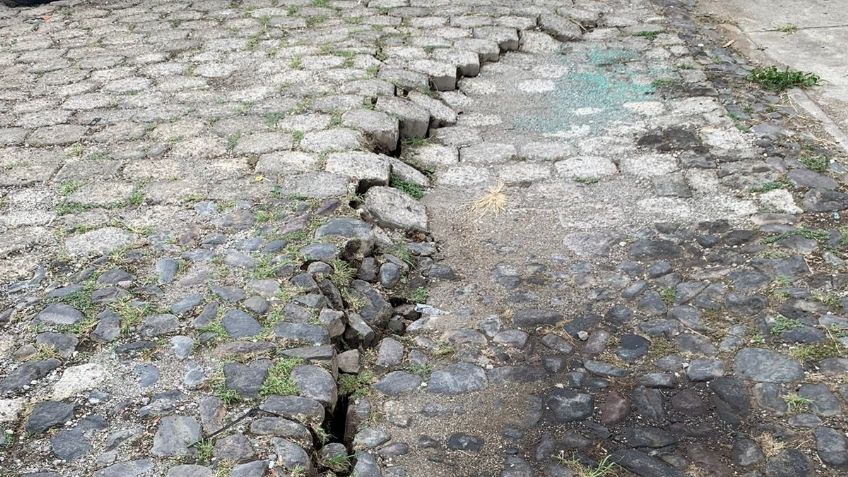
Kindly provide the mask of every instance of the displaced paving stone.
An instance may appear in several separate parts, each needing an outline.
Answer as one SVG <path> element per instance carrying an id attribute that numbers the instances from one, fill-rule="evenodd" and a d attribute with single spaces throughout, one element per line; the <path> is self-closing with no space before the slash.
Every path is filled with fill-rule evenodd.
<path id="1" fill-rule="evenodd" d="M 377 149 L 386 152 L 394 151 L 397 147 L 400 136 L 400 124 L 398 119 L 382 112 L 363 109 L 345 112 L 342 116 L 342 124 L 347 127 L 361 131 L 372 141 Z"/>
<path id="2" fill-rule="evenodd" d="M 379 97 L 375 105 L 376 109 L 384 112 L 398 119 L 400 126 L 399 131 L 401 139 L 413 139 L 426 137 L 429 128 L 430 116 L 429 112 L 422 107 L 405 98 L 391 97 Z"/>
<path id="3" fill-rule="evenodd" d="M 336 383 L 331 374 L 321 367 L 310 365 L 302 365 L 294 368 L 291 373 L 291 380 L 298 387 L 300 396 L 310 398 L 322 403 L 332 412 L 338 400 L 338 391 Z"/>
<path id="4" fill-rule="evenodd" d="M 428 219 L 426 209 L 423 205 L 397 189 L 386 187 L 371 187 L 365 195 L 365 208 L 381 226 L 419 231 L 428 231 Z"/>
<path id="5" fill-rule="evenodd" d="M 352 177 L 358 180 L 361 187 L 366 188 L 381 185 L 388 185 L 390 177 L 390 164 L 388 158 L 381 155 L 372 153 L 351 151 L 343 153 L 333 153 L 328 156 L 326 162 L 326 171 L 335 174 Z"/>
<path id="6" fill-rule="evenodd" d="M 269 396 L 259 407 L 263 411 L 301 422 L 311 425 L 321 425 L 323 422 L 325 411 L 321 403 L 314 399 L 298 396 Z"/>
<path id="7" fill-rule="evenodd" d="M 542 29 L 558 40 L 563 41 L 572 41 L 579 40 L 582 36 L 582 32 L 579 26 L 567 18 L 556 15 L 547 14 L 541 16 L 539 22 Z"/>

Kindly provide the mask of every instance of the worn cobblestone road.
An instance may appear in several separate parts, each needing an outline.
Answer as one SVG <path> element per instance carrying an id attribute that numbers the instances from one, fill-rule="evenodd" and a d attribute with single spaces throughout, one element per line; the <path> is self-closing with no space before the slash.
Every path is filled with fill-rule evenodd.
<path id="1" fill-rule="evenodd" d="M 128 477 L 395 476 L 838 476 L 848 471 L 845 407 L 848 396 L 848 297 L 845 161 L 820 131 L 782 98 L 746 82 L 749 65 L 732 54 L 687 1 L 427 1 L 419 0 L 88 1 L 15 9 L 0 6 L 0 427 L 0 475 Z"/>

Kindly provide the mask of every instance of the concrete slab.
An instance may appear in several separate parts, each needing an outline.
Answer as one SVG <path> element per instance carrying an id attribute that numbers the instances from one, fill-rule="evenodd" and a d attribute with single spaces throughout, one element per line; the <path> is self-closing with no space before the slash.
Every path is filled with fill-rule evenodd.
<path id="1" fill-rule="evenodd" d="M 798 70 L 813 72 L 821 77 L 822 85 L 804 92 L 819 106 L 811 105 L 802 94 L 795 92 L 789 96 L 792 100 L 822 121 L 837 142 L 848 151 L 848 84 L 848 8 L 843 0 L 812 0 L 805 2 L 789 0 L 777 0 L 766 2 L 752 2 L 748 0 L 712 0 L 699 2 L 699 10 L 718 19 L 735 41 L 733 45 L 752 60 L 766 64 L 782 64 Z M 777 31 L 787 25 L 796 26 L 797 30 Z M 827 118 L 819 116 L 823 111 Z"/>

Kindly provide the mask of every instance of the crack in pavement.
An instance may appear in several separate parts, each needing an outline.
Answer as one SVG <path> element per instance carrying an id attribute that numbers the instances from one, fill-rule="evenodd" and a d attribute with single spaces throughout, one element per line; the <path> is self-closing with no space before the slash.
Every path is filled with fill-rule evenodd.
<path id="1" fill-rule="evenodd" d="M 747 67 L 692 17 L 687 1 L 542 2 L 377 0 L 373 1 L 121 2 L 106 5 L 57 3 L 31 9 L 0 9 L 0 73 L 7 88 L 0 95 L 0 243 L 3 296 L 0 377 L 3 464 L 12 475 L 183 476 L 341 475 L 374 476 L 838 475 L 845 465 L 846 335 L 846 171 L 817 128 L 780 101 L 747 85 Z M 486 214 L 474 206 L 486 194 L 504 210 Z"/>

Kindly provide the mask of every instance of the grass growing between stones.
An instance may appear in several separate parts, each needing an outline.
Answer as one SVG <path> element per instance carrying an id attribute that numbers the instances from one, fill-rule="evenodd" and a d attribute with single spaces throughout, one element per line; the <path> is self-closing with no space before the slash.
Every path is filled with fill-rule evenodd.
<path id="1" fill-rule="evenodd" d="M 334 259 L 330 264 L 333 269 L 333 273 L 329 277 L 330 281 L 339 288 L 345 287 L 349 286 L 354 276 L 355 271 L 346 261 L 339 259 Z"/>
<path id="2" fill-rule="evenodd" d="M 423 379 L 429 379 L 433 369 L 433 366 L 429 363 L 417 363 L 409 366 L 408 369 L 409 372 L 417 375 Z"/>
<path id="3" fill-rule="evenodd" d="M 816 172 L 825 172 L 828 168 L 830 160 L 827 156 L 821 155 L 814 155 L 805 153 L 798 159 L 800 163 L 809 169 Z"/>
<path id="4" fill-rule="evenodd" d="M 260 396 L 277 395 L 294 395 L 298 394 L 299 390 L 297 386 L 291 378 L 291 372 L 297 366 L 303 363 L 302 359 L 294 358 L 284 358 L 278 360 L 268 371 L 268 375 L 260 390 Z"/>
<path id="5" fill-rule="evenodd" d="M 817 362 L 825 359 L 843 357 L 848 357 L 848 351 L 836 337 L 832 331 L 827 329 L 827 338 L 824 342 L 807 344 L 799 346 L 790 350 L 789 354 L 795 358 L 804 361 L 808 361 Z"/>
<path id="6" fill-rule="evenodd" d="M 395 175 L 392 175 L 390 181 L 390 186 L 399 190 L 405 193 L 415 199 L 419 199 L 423 197 L 424 194 L 422 188 L 418 185 L 408 181 L 406 181 Z"/>
<path id="7" fill-rule="evenodd" d="M 313 430 L 316 437 L 322 446 L 329 442 L 332 437 L 325 429 L 317 425 Z"/>
<path id="8" fill-rule="evenodd" d="M 756 83 L 765 89 L 777 92 L 781 92 L 794 87 L 805 88 L 814 86 L 818 83 L 820 78 L 816 74 L 789 69 L 781 70 L 774 66 L 760 68 L 755 68 L 748 77 L 749 81 Z"/>
<path id="9" fill-rule="evenodd" d="M 335 455 L 337 456 L 332 456 L 321 459 L 321 465 L 330 469 L 337 472 L 342 472 L 348 469 L 350 462 L 351 456 L 345 455 Z"/>
<path id="10" fill-rule="evenodd" d="M 676 293 L 675 289 L 671 287 L 667 287 L 660 291 L 660 296 L 663 302 L 668 306 L 673 305 L 676 298 Z"/>
<path id="11" fill-rule="evenodd" d="M 212 380 L 212 388 L 214 395 L 220 399 L 222 403 L 229 406 L 240 402 L 242 399 L 238 392 L 235 390 L 227 387 L 223 375 L 220 375 Z"/>
<path id="12" fill-rule="evenodd" d="M 774 318 L 774 322 L 771 324 L 770 331 L 772 335 L 778 335 L 784 332 L 799 328 L 803 325 L 799 320 L 787 318 L 781 315 Z"/>
<path id="13" fill-rule="evenodd" d="M 813 403 L 811 399 L 795 394 L 785 395 L 783 398 L 787 406 L 787 411 L 791 414 L 797 413 L 804 412 L 808 409 L 810 404 Z"/>
<path id="14" fill-rule="evenodd" d="M 364 371 L 357 375 L 347 374 L 339 376 L 339 393 L 357 398 L 366 396 L 369 392 L 369 387 L 375 376 L 369 371 Z"/>
<path id="15" fill-rule="evenodd" d="M 138 305 L 133 303 L 128 300 L 120 300 L 111 305 L 111 310 L 120 317 L 120 327 L 122 335 L 128 333 L 131 328 L 141 323 L 143 317 L 152 311 L 152 307 L 148 304 L 142 304 Z"/>
<path id="16" fill-rule="evenodd" d="M 774 28 L 774 29 L 770 30 L 773 31 L 791 34 L 791 33 L 795 33 L 800 29 L 797 25 L 789 23 L 790 24 L 785 24 Z"/>
<path id="17" fill-rule="evenodd" d="M 419 287 L 409 293 L 409 301 L 416 303 L 425 303 L 429 297 L 428 291 L 423 287 Z"/>
<path id="18" fill-rule="evenodd" d="M 217 319 L 209 323 L 198 328 L 197 330 L 200 334 L 209 333 L 213 335 L 217 339 L 222 339 L 227 338 L 228 334 L 221 321 Z"/>
<path id="19" fill-rule="evenodd" d="M 753 193 L 762 193 L 769 192 L 774 190 L 783 189 L 792 189 L 792 185 L 787 179 L 783 178 L 773 181 L 765 182 L 758 186 L 749 188 L 749 191 Z"/>
<path id="20" fill-rule="evenodd" d="M 214 444 L 211 439 L 202 439 L 193 445 L 197 452 L 196 456 L 196 460 L 198 464 L 207 464 L 211 462 L 214 446 Z"/>
<path id="21" fill-rule="evenodd" d="M 828 242 L 830 235 L 826 230 L 816 229 L 802 228 L 800 229 L 790 231 L 764 238 L 761 243 L 770 244 L 788 238 L 795 236 L 799 236 L 807 239 L 811 239 L 820 242 Z"/>
<path id="22" fill-rule="evenodd" d="M 653 40 L 657 38 L 660 34 L 664 33 L 664 31 L 662 30 L 657 30 L 655 31 L 644 31 L 636 33 L 632 36 L 636 36 L 645 38 L 652 41 Z"/>

